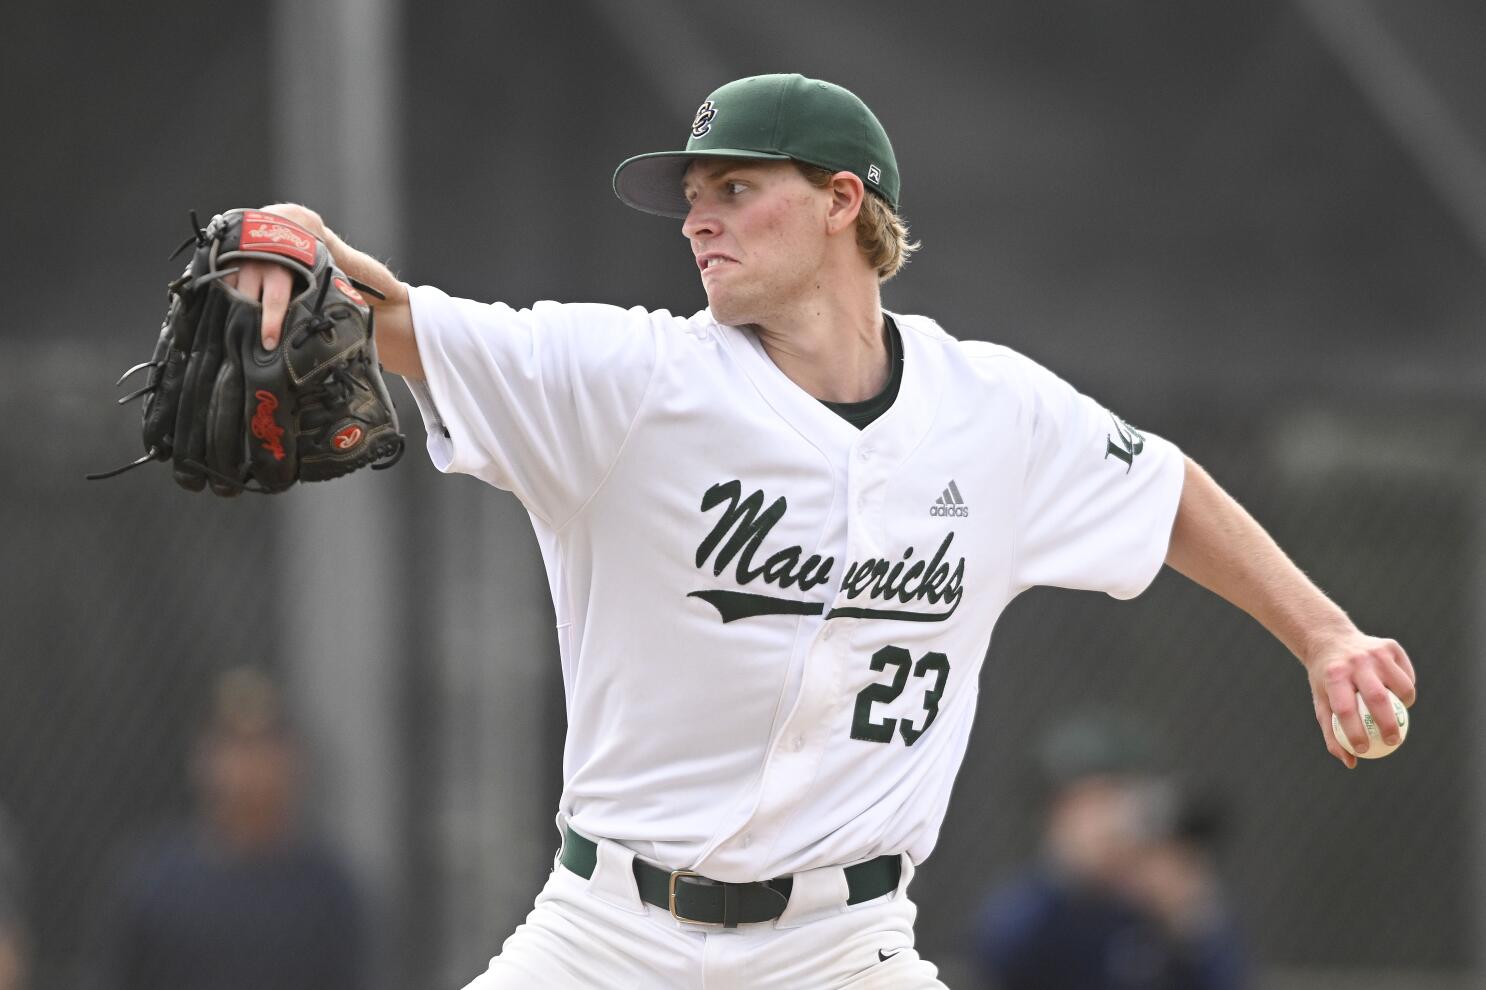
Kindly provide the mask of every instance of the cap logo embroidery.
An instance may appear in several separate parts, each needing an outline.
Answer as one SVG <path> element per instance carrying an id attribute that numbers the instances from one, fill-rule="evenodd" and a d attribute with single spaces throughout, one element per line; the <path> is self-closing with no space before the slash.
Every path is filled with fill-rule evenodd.
<path id="1" fill-rule="evenodd" d="M 868 180 L 874 183 L 880 183 L 882 177 L 881 170 L 877 164 L 869 164 L 867 175 Z"/>
<path id="2" fill-rule="evenodd" d="M 705 136 L 710 130 L 711 124 L 718 112 L 710 99 L 703 102 L 699 107 L 693 122 L 691 132 L 694 137 L 699 138 Z"/>

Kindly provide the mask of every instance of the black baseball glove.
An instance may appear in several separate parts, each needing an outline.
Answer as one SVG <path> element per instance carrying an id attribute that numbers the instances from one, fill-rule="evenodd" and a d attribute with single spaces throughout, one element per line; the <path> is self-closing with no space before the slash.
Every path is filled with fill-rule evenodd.
<path id="1" fill-rule="evenodd" d="M 217 495 L 231 496 L 243 491 L 278 493 L 298 482 L 329 480 L 366 466 L 389 467 L 401 456 L 405 443 L 378 363 L 373 340 L 373 312 L 361 293 L 378 294 L 336 269 L 324 244 L 297 224 L 277 215 L 251 210 L 233 210 L 215 217 L 203 230 L 192 215 L 194 234 L 180 248 L 195 245 L 192 260 L 182 275 L 169 284 L 169 306 L 152 359 L 130 369 L 119 381 L 148 368 L 148 383 L 119 402 L 143 398 L 142 433 L 146 454 L 127 466 L 89 478 L 107 478 L 152 460 L 171 461 L 176 483 L 195 492 L 209 485 Z M 291 271 L 295 282 L 278 348 L 268 352 L 261 347 L 261 304 L 225 284 L 236 263 L 247 259 L 279 263 Z"/>

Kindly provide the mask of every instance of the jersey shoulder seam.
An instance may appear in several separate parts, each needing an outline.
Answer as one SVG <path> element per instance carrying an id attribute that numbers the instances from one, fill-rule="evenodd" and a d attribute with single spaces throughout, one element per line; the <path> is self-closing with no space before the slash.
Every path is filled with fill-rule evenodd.
<path id="1" fill-rule="evenodd" d="M 956 339 L 958 353 L 970 366 L 988 369 L 989 365 L 1000 365 L 1005 376 L 1003 384 L 1014 392 L 1024 404 L 1031 404 L 1026 410 L 1034 433 L 1039 417 L 1035 397 L 1035 388 L 1029 385 L 1029 377 L 1044 369 L 1038 362 L 1010 346 L 989 341 Z M 1026 528 L 1019 518 L 1011 545 L 1006 576 L 1007 583 L 1006 592 L 1010 595 L 1016 587 L 1017 566 L 1024 548 L 1023 543 Z M 1022 494 L 1024 498 L 1030 474 L 1032 453 L 1029 443 L 1023 463 L 1021 477 Z"/>
<path id="2" fill-rule="evenodd" d="M 909 331 L 938 345 L 957 353 L 965 359 L 972 362 L 994 359 L 1013 362 L 1032 362 L 1029 358 L 1007 345 L 985 340 L 959 338 L 950 333 L 930 318 L 908 314 L 890 313 L 901 331 Z"/>
<path id="3" fill-rule="evenodd" d="M 959 350 L 968 360 L 975 362 L 995 360 L 1013 362 L 1029 362 L 1030 358 L 1006 345 L 983 340 L 958 340 Z"/>
<path id="4" fill-rule="evenodd" d="M 560 525 L 553 525 L 555 535 L 560 537 L 569 526 L 584 513 L 604 488 L 623 455 L 646 407 L 657 379 L 662 361 L 660 334 L 652 330 L 653 358 L 651 371 L 631 421 L 609 464 L 591 492 Z"/>

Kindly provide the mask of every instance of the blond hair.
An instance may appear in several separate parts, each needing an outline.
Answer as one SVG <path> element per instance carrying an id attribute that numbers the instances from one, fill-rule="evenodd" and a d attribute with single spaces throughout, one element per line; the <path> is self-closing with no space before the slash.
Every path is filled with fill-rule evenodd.
<path id="1" fill-rule="evenodd" d="M 880 195 L 868 189 L 856 222 L 856 236 L 858 245 L 878 274 L 879 280 L 884 282 L 896 275 L 921 246 L 919 242 L 910 241 L 907 224 Z M 817 188 L 826 188 L 838 172 L 797 161 L 795 165 L 809 182 Z"/>

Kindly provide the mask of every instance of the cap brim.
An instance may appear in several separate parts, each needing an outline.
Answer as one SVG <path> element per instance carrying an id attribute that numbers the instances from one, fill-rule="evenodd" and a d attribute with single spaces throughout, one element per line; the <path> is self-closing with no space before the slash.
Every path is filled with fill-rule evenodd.
<path id="1" fill-rule="evenodd" d="M 641 211 L 683 220 L 691 210 L 682 188 L 682 181 L 686 170 L 693 161 L 702 159 L 789 160 L 789 156 L 775 153 L 735 149 L 713 149 L 706 151 L 657 152 L 633 157 L 621 163 L 613 177 L 614 192 L 625 204 Z"/>

